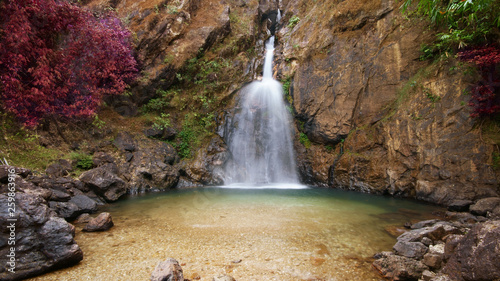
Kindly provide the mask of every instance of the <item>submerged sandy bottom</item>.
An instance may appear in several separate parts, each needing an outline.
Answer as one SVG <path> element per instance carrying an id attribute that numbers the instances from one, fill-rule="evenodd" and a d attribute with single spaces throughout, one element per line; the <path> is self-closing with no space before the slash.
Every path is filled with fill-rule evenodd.
<path id="1" fill-rule="evenodd" d="M 185 278 L 192 280 L 211 280 L 216 276 L 227 274 L 238 280 L 382 280 L 371 267 L 373 253 L 391 249 L 395 241 L 384 229 L 387 225 L 401 225 L 408 220 L 425 219 L 435 208 L 411 202 L 367 195 L 317 189 L 299 190 L 249 190 L 201 189 L 192 191 L 178 191 L 165 194 L 130 199 L 109 207 L 107 211 L 111 212 L 115 225 L 110 231 L 99 233 L 83 233 L 78 225 L 76 239 L 84 253 L 84 260 L 76 266 L 37 277 L 31 280 L 149 280 L 151 273 L 159 262 L 169 257 L 177 259 L 182 266 Z"/>

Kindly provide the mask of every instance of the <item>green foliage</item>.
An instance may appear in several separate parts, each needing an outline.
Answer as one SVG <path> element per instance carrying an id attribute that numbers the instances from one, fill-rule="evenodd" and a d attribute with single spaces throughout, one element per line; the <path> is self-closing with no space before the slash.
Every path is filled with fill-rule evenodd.
<path id="1" fill-rule="evenodd" d="M 304 145 L 305 148 L 308 149 L 311 147 L 311 142 L 308 138 L 306 134 L 301 132 L 299 138 L 299 142 Z"/>
<path id="2" fill-rule="evenodd" d="M 82 152 L 73 152 L 69 155 L 72 160 L 76 160 L 76 167 L 84 170 L 88 170 L 92 168 L 93 167 L 93 163 L 92 156 Z"/>
<path id="3" fill-rule="evenodd" d="M 160 116 L 161 117 L 156 117 L 154 118 L 155 120 L 152 126 L 155 129 L 162 130 L 171 126 L 170 115 L 170 114 L 161 113 Z"/>
<path id="4" fill-rule="evenodd" d="M 500 152 L 496 151 L 495 150 L 492 154 L 492 165 L 493 169 L 498 170 L 500 167 Z"/>
<path id="5" fill-rule="evenodd" d="M 102 129 L 106 124 L 103 120 L 99 119 L 98 115 L 96 114 L 95 113 L 94 118 L 92 124 L 94 126 L 98 128 L 98 129 Z"/>
<path id="6" fill-rule="evenodd" d="M 299 23 L 300 19 L 297 15 L 295 15 L 293 16 L 289 19 L 287 27 L 291 29 L 292 29 Z"/>
<path id="7" fill-rule="evenodd" d="M 500 27 L 500 2 L 496 0 L 452 0 L 448 1 L 436 0 L 420 0 L 416 6 L 416 13 L 427 17 L 437 27 L 443 28 L 444 32 L 438 34 L 435 42 L 433 46 L 428 46 L 423 49 L 424 53 L 421 58 L 428 58 L 432 57 L 438 53 L 448 52 L 457 48 L 462 48 L 472 43 L 481 43 L 487 40 L 496 28 Z M 402 11 L 407 12 L 413 1 L 411 0 L 405 0 L 402 6 Z"/>
<path id="8" fill-rule="evenodd" d="M 424 93 L 429 100 L 433 103 L 434 103 L 440 100 L 441 98 L 441 97 L 432 93 L 429 89 L 425 88 L 423 89 Z"/>
<path id="9" fill-rule="evenodd" d="M 177 137 L 176 142 L 174 145 L 176 147 L 179 154 L 182 158 L 189 158 L 192 156 L 192 152 L 199 147 L 202 143 L 202 141 L 210 135 L 215 126 L 215 117 L 213 113 L 202 114 L 194 113 L 190 113 L 186 115 L 182 128 Z"/>

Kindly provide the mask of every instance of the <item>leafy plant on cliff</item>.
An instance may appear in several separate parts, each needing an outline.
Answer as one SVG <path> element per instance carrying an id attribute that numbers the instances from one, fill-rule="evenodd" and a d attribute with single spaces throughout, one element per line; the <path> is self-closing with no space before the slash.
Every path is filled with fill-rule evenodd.
<path id="1" fill-rule="evenodd" d="M 2 40 L 0 47 L 0 77 L 2 94 L 1 99 L 3 108 L 15 115 L 25 126 L 32 127 L 36 126 L 41 118 L 51 116 L 78 117 L 92 117 L 100 103 L 103 96 L 121 94 L 135 77 L 137 71 L 130 41 L 130 33 L 112 12 L 96 18 L 92 13 L 63 0 L 7 0 L 0 3 L 0 36 Z"/>
<path id="2" fill-rule="evenodd" d="M 296 15 L 293 16 L 289 19 L 288 24 L 287 26 L 291 29 L 292 29 L 300 22 L 300 18 Z"/>
<path id="3" fill-rule="evenodd" d="M 299 140 L 300 143 L 303 144 L 306 149 L 309 149 L 311 146 L 311 142 L 308 138 L 308 136 L 304 133 L 300 133 Z"/>
<path id="4" fill-rule="evenodd" d="M 436 54 L 449 51 L 458 48 L 463 48 L 472 43 L 482 43 L 487 42 L 494 32 L 494 30 L 500 28 L 500 19 L 498 16 L 500 13 L 500 2 L 496 0 L 451 0 L 447 1 L 437 0 L 419 0 L 416 6 L 416 13 L 427 17 L 437 28 L 442 28 L 443 32 L 437 34 L 436 42 L 433 45 L 424 47 L 425 53 L 425 57 L 430 57 L 430 54 Z M 412 0 L 405 0 L 402 6 L 402 12 L 408 12 L 409 8 L 414 1 Z"/>

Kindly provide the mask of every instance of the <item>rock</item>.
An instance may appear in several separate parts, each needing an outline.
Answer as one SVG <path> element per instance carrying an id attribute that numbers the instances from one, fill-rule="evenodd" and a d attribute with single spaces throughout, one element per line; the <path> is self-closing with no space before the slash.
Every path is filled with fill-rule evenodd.
<path id="1" fill-rule="evenodd" d="M 399 236 L 396 240 L 403 242 L 417 242 L 421 241 L 425 236 L 435 241 L 440 240 L 447 235 L 452 234 L 457 234 L 461 233 L 461 230 L 447 222 L 438 221 L 434 225 L 416 229 L 411 230 Z"/>
<path id="2" fill-rule="evenodd" d="M 83 229 L 83 231 L 90 232 L 100 231 L 104 231 L 110 229 L 114 225 L 110 214 L 106 212 L 104 212 L 100 214 L 95 218 L 91 219 Z"/>
<path id="3" fill-rule="evenodd" d="M 478 200 L 476 203 L 471 206 L 470 207 L 470 212 L 475 215 L 480 216 L 496 217 L 500 216 L 500 197 L 489 197 L 491 198 L 486 198 Z"/>
<path id="4" fill-rule="evenodd" d="M 433 278 L 436 277 L 436 273 L 433 272 L 428 270 L 425 270 L 422 274 L 421 280 L 425 281 L 429 281 Z"/>
<path id="5" fill-rule="evenodd" d="M 93 218 L 88 213 L 84 213 L 77 217 L 77 220 L 76 218 L 75 223 L 80 224 L 86 223 L 91 222 L 89 221 Z"/>
<path id="6" fill-rule="evenodd" d="M 70 171 L 72 171 L 72 166 L 71 164 L 68 160 L 60 159 L 57 162 L 52 164 L 48 166 L 46 170 L 46 174 L 52 177 L 61 177 L 68 176 Z"/>
<path id="7" fill-rule="evenodd" d="M 156 267 L 151 276 L 151 281 L 183 281 L 184 279 L 183 275 L 183 271 L 177 260 L 172 258 L 168 258 L 168 259 L 159 263 Z"/>
<path id="8" fill-rule="evenodd" d="M 169 189 L 175 187 L 179 179 L 179 169 L 173 165 L 177 162 L 179 158 L 173 146 L 167 143 L 150 140 L 147 146 L 142 147 L 141 150 L 134 153 L 134 157 L 125 168 L 125 174 L 127 174 L 131 193 L 139 193 L 147 191 L 156 191 Z"/>
<path id="9" fill-rule="evenodd" d="M 96 211 L 97 211 L 97 202 L 85 195 L 76 195 L 69 200 L 70 203 L 74 203 L 78 208 L 80 213 L 92 213 Z"/>
<path id="10" fill-rule="evenodd" d="M 441 267 L 443 260 L 443 254 L 427 253 L 426 253 L 423 258 L 423 260 L 422 260 L 425 265 L 432 269 L 438 269 Z"/>
<path id="11" fill-rule="evenodd" d="M 15 227 L 16 247 L 16 265 L 15 274 L 4 270 L 0 270 L 0 280 L 20 280 L 47 272 L 55 269 L 74 265 L 83 259 L 83 253 L 74 240 L 74 227 L 61 218 L 56 215 L 47 205 L 46 201 L 39 196 L 31 194 L 23 193 L 19 191 L 15 194 L 16 204 L 16 215 L 17 221 L 14 223 Z M 0 232 L 0 241 L 7 241 L 9 236 L 9 228 L 6 228 L 13 223 L 6 220 L 11 218 L 7 208 L 0 208 L 0 226 L 4 231 Z M 0 252 L 7 255 L 11 246 L 6 243 L 0 243 Z M 7 206 L 8 197 L 2 194 L 0 197 L 0 206 Z M 7 263 L 3 269 L 8 269 Z"/>
<path id="12" fill-rule="evenodd" d="M 379 272 L 383 277 L 388 278 L 392 280 L 418 280 L 424 271 L 429 268 L 421 262 L 407 257 L 391 254 L 390 254 L 382 258 L 378 259 L 373 262 L 373 265 Z"/>
<path id="13" fill-rule="evenodd" d="M 123 195 L 127 192 L 127 186 L 125 182 L 115 174 L 110 172 L 102 166 L 97 168 L 87 171 L 82 174 L 79 179 L 86 185 L 93 190 L 98 194 L 104 197 L 105 200 L 112 202 L 117 200 Z"/>
<path id="14" fill-rule="evenodd" d="M 421 259 L 427 251 L 428 249 L 429 248 L 422 243 L 420 242 L 413 242 L 399 241 L 394 245 L 393 250 L 394 250 L 396 254 L 415 259 Z"/>
<path id="15" fill-rule="evenodd" d="M 452 240 L 456 244 L 455 248 L 447 245 L 452 242 L 447 242 L 446 248 L 452 253 L 446 253 L 450 257 L 447 263 L 443 268 L 443 272 L 447 274 L 454 280 L 496 280 L 500 279 L 500 256 L 499 252 L 500 230 L 500 220 L 495 220 L 476 224 L 461 240 Z"/>
<path id="16" fill-rule="evenodd" d="M 115 163 L 115 159 L 110 155 L 106 153 L 102 152 L 95 152 L 92 159 L 94 167 L 97 167 L 101 166 L 105 164 Z"/>
<path id="17" fill-rule="evenodd" d="M 176 130 L 173 128 L 170 127 L 161 129 L 157 128 L 150 128 L 144 131 L 145 136 L 152 138 L 168 141 L 174 140 L 177 134 Z"/>
<path id="18" fill-rule="evenodd" d="M 214 281 L 237 281 L 231 276 L 227 275 L 223 275 L 221 276 L 215 277 L 211 280 Z"/>
<path id="19" fill-rule="evenodd" d="M 113 144 L 120 150 L 125 151 L 132 152 L 136 151 L 136 146 L 135 141 L 132 136 L 127 132 L 122 132 L 118 133 L 114 140 Z"/>
<path id="20" fill-rule="evenodd" d="M 201 183 L 205 185 L 219 185 L 223 184 L 223 169 L 224 165 L 229 158 L 229 154 L 227 146 L 221 136 L 215 135 L 208 144 L 198 151 L 194 160 L 186 167 L 184 169 L 187 175 L 195 182 Z"/>
<path id="21" fill-rule="evenodd" d="M 10 171 L 14 171 L 16 175 L 21 176 L 19 177 L 25 178 L 32 174 L 31 170 L 23 168 L 5 165 L 0 165 L 0 183 L 4 183 L 4 184 L 8 183 L 9 174 L 10 175 L 11 175 Z"/>
<path id="22" fill-rule="evenodd" d="M 471 200 L 453 200 L 448 206 L 448 210 L 454 212 L 465 212 L 469 211 L 469 206 L 473 204 L 474 202 Z"/>
<path id="23" fill-rule="evenodd" d="M 49 191 L 50 189 L 51 194 L 49 200 L 54 201 L 68 201 L 71 199 L 71 195 L 68 193 L 58 190 L 50 188 Z"/>
<path id="24" fill-rule="evenodd" d="M 72 220 L 82 213 L 79 208 L 75 203 L 69 202 L 60 202 L 50 201 L 49 204 L 50 208 L 56 212 L 59 216 L 68 220 Z"/>
<path id="25" fill-rule="evenodd" d="M 411 229 L 419 229 L 425 227 L 431 226 L 438 222 L 438 220 L 436 219 L 431 219 L 433 220 L 429 220 L 421 221 L 411 225 Z"/>

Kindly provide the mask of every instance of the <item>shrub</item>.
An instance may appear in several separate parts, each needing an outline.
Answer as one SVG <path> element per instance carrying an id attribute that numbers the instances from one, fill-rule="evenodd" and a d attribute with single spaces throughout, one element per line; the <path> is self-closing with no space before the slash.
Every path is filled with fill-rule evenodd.
<path id="1" fill-rule="evenodd" d="M 481 76 L 481 80 L 470 87 L 471 97 L 469 104 L 472 108 L 471 117 L 481 117 L 490 116 L 500 112 L 500 79 L 497 68 L 500 63 L 500 47 L 491 45 L 489 46 L 482 46 L 470 48 L 467 49 L 458 53 L 459 59 L 475 64 Z"/>
<path id="2" fill-rule="evenodd" d="M 5 0 L 0 3 L 0 36 L 2 40 L 0 47 L 0 76 L 3 107 L 17 116 L 19 120 L 29 127 L 36 126 L 41 118 L 52 115 L 68 117 L 89 117 L 93 116 L 104 95 L 121 94 L 136 75 L 137 69 L 130 42 L 130 34 L 115 15 L 110 13 L 97 18 L 88 11 L 62 0 Z"/>

